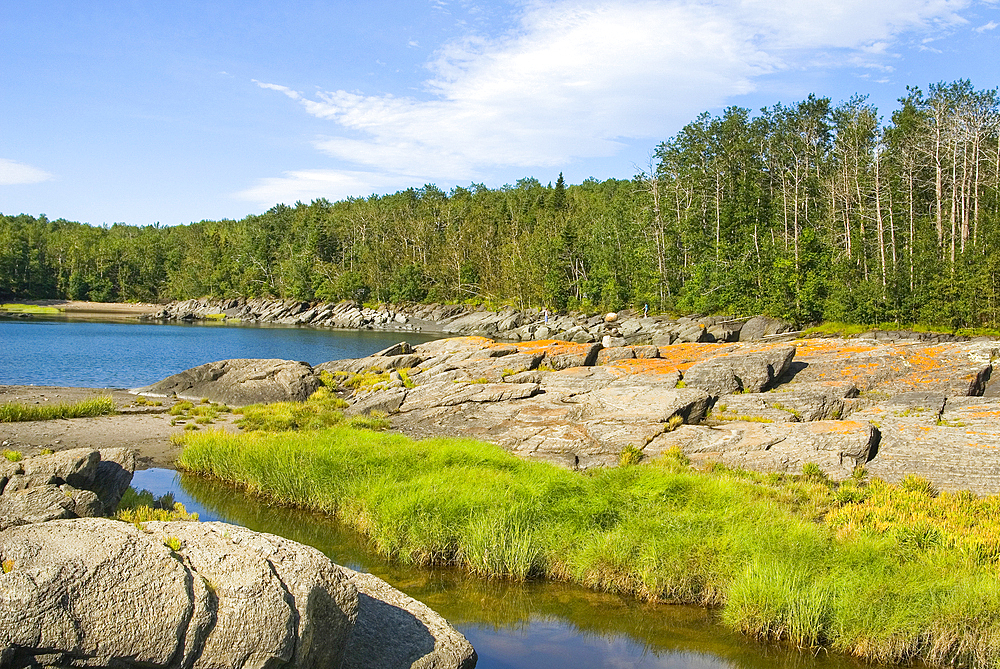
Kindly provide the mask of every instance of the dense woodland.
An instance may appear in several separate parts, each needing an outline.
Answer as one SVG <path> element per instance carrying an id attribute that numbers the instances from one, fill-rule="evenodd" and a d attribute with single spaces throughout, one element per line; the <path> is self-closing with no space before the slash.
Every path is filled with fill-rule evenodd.
<path id="1" fill-rule="evenodd" d="M 631 179 L 544 185 L 531 177 L 494 190 L 478 184 L 445 192 L 432 185 L 364 198 L 279 205 L 261 215 L 173 227 L 116 225 L 101 227 L 25 215 L 0 217 L 0 294 L 6 299 L 68 298 L 107 301 L 158 301 L 196 297 L 268 296 L 325 300 L 465 302 L 589 310 L 650 306 L 651 311 L 747 314 L 765 313 L 803 323 L 822 319 L 866 323 L 895 321 L 953 327 L 996 327 L 1000 320 L 1000 186 L 1000 114 L 996 90 L 977 90 L 965 80 L 909 89 L 887 120 L 861 96 L 839 104 L 814 96 L 791 106 L 779 104 L 756 113 L 733 106 L 717 117 L 705 113 L 656 148 L 649 169 Z"/>

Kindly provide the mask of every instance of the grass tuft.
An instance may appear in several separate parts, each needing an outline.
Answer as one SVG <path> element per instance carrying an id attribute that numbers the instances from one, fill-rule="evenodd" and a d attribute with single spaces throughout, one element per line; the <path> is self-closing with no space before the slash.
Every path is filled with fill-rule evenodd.
<path id="1" fill-rule="evenodd" d="M 0 422 L 18 422 L 103 416 L 117 413 L 117 407 L 114 400 L 109 395 L 102 395 L 86 399 L 76 403 L 64 403 L 41 405 L 30 405 L 19 403 L 8 403 L 0 404 Z"/>

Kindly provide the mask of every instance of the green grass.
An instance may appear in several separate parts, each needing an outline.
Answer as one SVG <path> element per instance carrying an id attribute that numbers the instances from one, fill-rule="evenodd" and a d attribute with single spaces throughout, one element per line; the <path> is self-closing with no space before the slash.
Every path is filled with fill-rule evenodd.
<path id="1" fill-rule="evenodd" d="M 250 405 L 237 410 L 243 416 L 236 424 L 247 431 L 277 432 L 291 430 L 307 430 L 323 428 L 341 424 L 344 420 L 341 410 L 349 405 L 338 397 L 327 387 L 323 386 L 313 393 L 306 402 L 290 402 Z"/>
<path id="2" fill-rule="evenodd" d="M 198 513 L 188 513 L 181 502 L 176 502 L 170 492 L 156 499 L 149 490 L 137 491 L 130 486 L 124 493 L 115 514 L 114 519 L 139 525 L 148 521 L 168 521 L 181 520 L 198 521 Z"/>
<path id="3" fill-rule="evenodd" d="M 0 310 L 12 313 L 43 314 L 57 314 L 62 311 L 55 307 L 10 303 L 0 304 Z"/>
<path id="4" fill-rule="evenodd" d="M 815 334 L 835 336 L 849 336 L 877 330 L 887 331 L 894 330 L 910 331 L 925 333 L 939 333 L 970 337 L 983 336 L 1000 337 L 1000 330 L 993 328 L 961 328 L 957 329 L 945 326 L 936 326 L 932 324 L 891 322 L 871 324 L 857 324 L 832 321 L 828 321 L 809 328 L 804 331 L 805 335 Z"/>
<path id="5" fill-rule="evenodd" d="M 559 579 L 654 600 L 721 606 L 724 621 L 735 629 L 762 639 L 784 640 L 803 648 L 823 647 L 882 662 L 922 661 L 978 667 L 1000 667 L 1000 590 L 996 587 L 1000 553 L 1000 503 L 997 498 L 937 495 L 917 480 L 898 487 L 875 481 L 868 487 L 857 477 L 839 486 L 817 476 L 763 475 L 716 466 L 709 472 L 693 472 L 678 450 L 644 464 L 580 473 L 519 459 L 494 446 L 464 439 L 434 439 L 416 442 L 405 437 L 338 427 L 312 432 L 226 434 L 214 432 L 185 435 L 180 467 L 241 485 L 272 500 L 327 512 L 367 534 L 378 553 L 407 563 L 455 565 L 488 577 Z"/>
<path id="6" fill-rule="evenodd" d="M 0 404 L 0 423 L 7 422 L 16 422 L 103 416 L 117 413 L 117 407 L 114 400 L 110 396 L 101 395 L 74 403 L 63 403 L 43 405 L 30 405 L 18 403 L 8 403 Z"/>

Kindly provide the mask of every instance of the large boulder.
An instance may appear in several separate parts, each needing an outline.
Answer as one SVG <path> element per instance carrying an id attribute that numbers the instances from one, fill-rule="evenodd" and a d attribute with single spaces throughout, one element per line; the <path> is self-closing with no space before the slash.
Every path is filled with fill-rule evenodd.
<path id="1" fill-rule="evenodd" d="M 787 332 L 791 332 L 794 328 L 791 324 L 771 317 L 760 315 L 750 319 L 740 328 L 739 337 L 739 341 L 758 341 L 766 337 Z"/>
<path id="2" fill-rule="evenodd" d="M 0 653 L 4 666 L 235 667 L 246 668 L 285 667 L 339 667 L 357 611 L 357 593 L 348 576 L 318 551 L 272 535 L 263 535 L 222 523 L 147 523 L 142 530 L 124 522 L 90 519 L 59 520 L 0 531 L 0 552 L 7 566 L 0 577 L 5 595 L 0 601 Z"/>
<path id="3" fill-rule="evenodd" d="M 357 619 L 349 638 L 340 669 L 406 668 L 413 669 L 473 669 L 477 661 L 477 654 L 464 636 L 458 632 L 442 617 L 427 606 L 397 590 L 375 576 L 341 567 L 358 591 L 358 606 Z"/>
<path id="4" fill-rule="evenodd" d="M 795 355 L 796 348 L 792 346 L 764 348 L 758 352 L 732 353 L 708 359 L 694 364 L 684 374 L 683 379 L 686 385 L 702 389 L 713 395 L 725 395 L 742 392 L 760 392 L 773 384 L 787 369 Z"/>
<path id="5" fill-rule="evenodd" d="M 133 391 L 142 395 L 159 396 L 176 396 L 182 398 L 196 400 L 204 398 L 232 406 L 290 401 L 304 401 L 322 385 L 314 369 L 308 363 L 274 359 L 232 359 L 202 365 L 171 376 L 161 381 Z"/>
<path id="6" fill-rule="evenodd" d="M 28 458 L 18 462 L 7 462 L 0 469 L 0 529 L 58 519 L 101 516 L 114 510 L 131 481 L 135 466 L 135 451 L 130 449 L 109 449 L 104 453 L 86 448 L 79 448 Z"/>

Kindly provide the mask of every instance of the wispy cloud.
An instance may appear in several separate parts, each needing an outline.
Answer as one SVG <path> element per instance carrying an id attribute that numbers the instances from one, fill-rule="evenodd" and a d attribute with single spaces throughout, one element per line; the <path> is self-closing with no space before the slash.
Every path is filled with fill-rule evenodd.
<path id="1" fill-rule="evenodd" d="M 271 177 L 259 180 L 253 187 L 235 194 L 236 198 L 253 203 L 264 210 L 278 202 L 291 203 L 299 200 L 306 201 L 321 198 L 335 200 L 378 193 L 390 192 L 423 183 L 420 175 L 408 174 L 388 174 L 363 171 L 314 169 L 289 171 L 278 177 Z"/>
<path id="2" fill-rule="evenodd" d="M 39 183 L 52 179 L 53 175 L 43 170 L 21 163 L 12 160 L 0 158 L 0 186 L 11 185 L 21 185 Z"/>
<path id="3" fill-rule="evenodd" d="M 753 91 L 760 76 L 794 68 L 815 67 L 816 62 L 892 72 L 893 49 L 904 35 L 934 33 L 967 23 L 961 13 L 973 0 L 751 0 L 720 0 L 710 3 L 687 0 L 594 0 L 587 2 L 528 0 L 510 33 L 497 36 L 471 35 L 438 48 L 428 64 L 430 75 L 420 96 L 369 95 L 342 90 L 321 92 L 308 96 L 281 85 L 257 82 L 259 86 L 283 93 L 315 117 L 329 120 L 341 130 L 315 141 L 318 150 L 354 167 L 353 177 L 410 174 L 416 167 L 431 179 L 458 181 L 475 179 L 496 168 L 558 166 L 577 158 L 608 157 L 620 151 L 624 139 L 663 138 L 704 109 L 718 108 L 734 96 Z"/>
<path id="4" fill-rule="evenodd" d="M 994 21 L 991 21 L 974 29 L 976 32 L 981 33 L 991 30 L 996 29 L 1000 24 Z"/>

